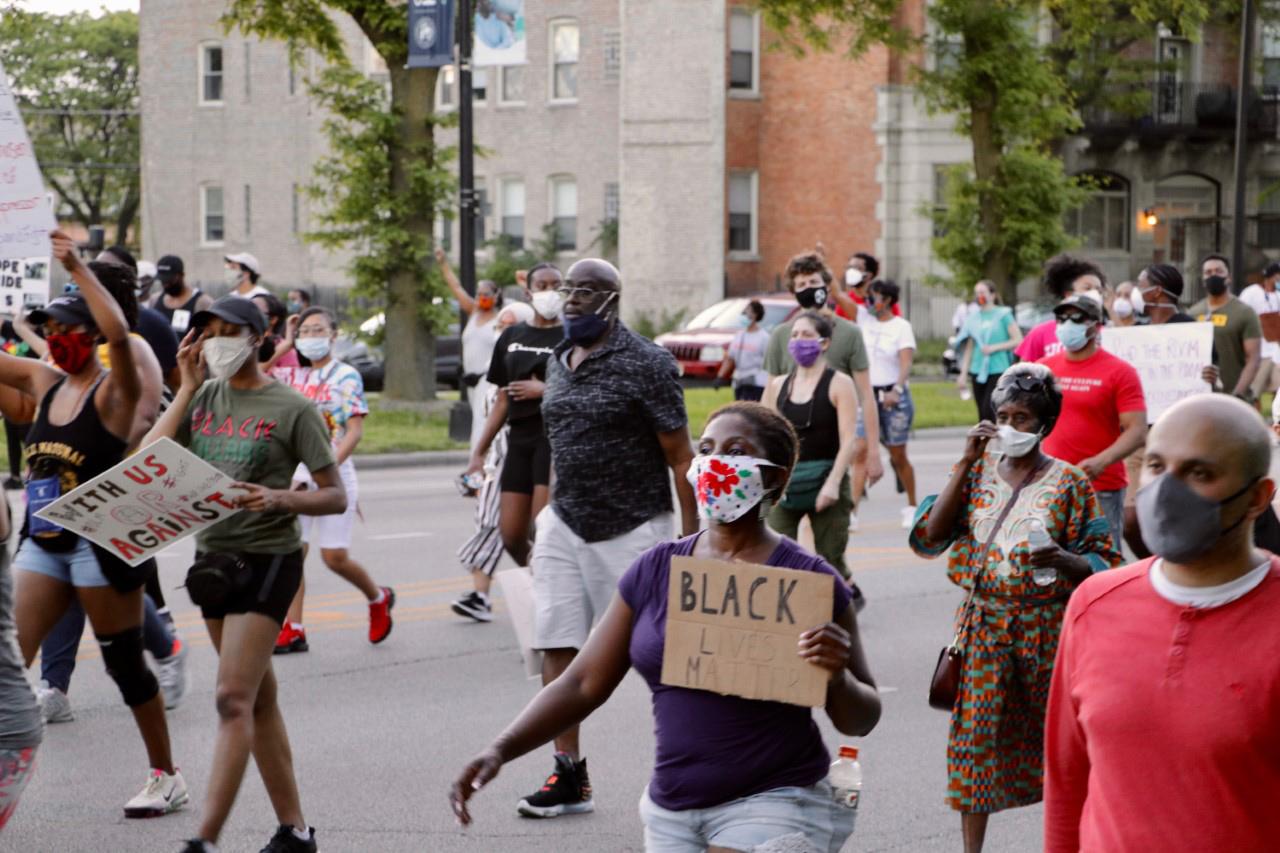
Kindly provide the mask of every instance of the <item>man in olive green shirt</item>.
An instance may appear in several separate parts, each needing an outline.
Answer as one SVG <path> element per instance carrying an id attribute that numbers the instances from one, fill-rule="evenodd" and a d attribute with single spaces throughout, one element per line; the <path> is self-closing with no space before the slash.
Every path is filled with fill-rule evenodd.
<path id="1" fill-rule="evenodd" d="M 1206 257 L 1202 264 L 1203 283 L 1207 294 L 1206 298 L 1192 307 L 1189 312 L 1197 321 L 1214 323 L 1214 365 L 1206 369 L 1204 379 L 1222 390 L 1250 403 L 1255 403 L 1251 386 L 1261 364 L 1261 328 L 1257 312 L 1230 293 L 1230 265 L 1224 256 L 1213 254 Z"/>

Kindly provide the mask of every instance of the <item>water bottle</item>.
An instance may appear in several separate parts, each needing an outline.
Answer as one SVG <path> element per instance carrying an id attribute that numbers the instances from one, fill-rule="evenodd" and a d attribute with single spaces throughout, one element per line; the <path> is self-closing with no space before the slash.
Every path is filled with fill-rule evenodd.
<path id="1" fill-rule="evenodd" d="M 1049 534 L 1042 520 L 1036 518 L 1031 521 L 1028 534 L 1028 547 L 1032 551 L 1053 545 L 1053 540 Z M 1042 587 L 1051 585 L 1056 581 L 1058 574 L 1056 569 L 1052 567 L 1032 567 L 1032 579 L 1035 584 Z"/>
<path id="2" fill-rule="evenodd" d="M 840 746 L 838 759 L 830 765 L 828 781 L 833 790 L 833 799 L 839 804 L 854 810 L 858 809 L 862 784 L 862 773 L 858 758 L 858 748 L 850 746 Z"/>

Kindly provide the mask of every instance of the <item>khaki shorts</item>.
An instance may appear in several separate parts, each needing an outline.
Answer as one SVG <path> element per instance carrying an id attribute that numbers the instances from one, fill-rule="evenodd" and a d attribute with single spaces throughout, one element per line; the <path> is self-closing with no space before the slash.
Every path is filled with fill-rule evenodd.
<path id="1" fill-rule="evenodd" d="M 1255 399 L 1260 399 L 1264 393 L 1274 390 L 1276 379 L 1280 377 L 1280 372 L 1275 361 L 1269 358 L 1265 358 L 1261 360 L 1259 369 L 1252 385 L 1252 389 Z"/>
<path id="2" fill-rule="evenodd" d="M 1128 478 L 1128 484 L 1124 504 L 1125 509 L 1133 508 L 1136 504 L 1136 494 L 1141 484 L 1141 478 L 1145 453 L 1145 445 L 1140 447 L 1128 456 L 1125 461 L 1126 470 Z"/>

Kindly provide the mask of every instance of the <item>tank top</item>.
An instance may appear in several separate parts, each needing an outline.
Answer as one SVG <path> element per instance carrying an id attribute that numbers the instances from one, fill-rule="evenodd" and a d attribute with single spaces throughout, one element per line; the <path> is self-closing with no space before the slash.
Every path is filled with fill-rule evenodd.
<path id="1" fill-rule="evenodd" d="M 484 375 L 488 371 L 498 336 L 496 319 L 497 314 L 496 310 L 487 323 L 481 324 L 476 323 L 473 318 L 469 318 L 461 334 L 461 339 L 464 375 Z"/>
<path id="2" fill-rule="evenodd" d="M 797 404 L 792 402 L 790 396 L 795 377 L 794 371 L 786 378 L 780 391 L 778 411 L 794 425 L 800 439 L 799 461 L 822 460 L 834 460 L 838 455 L 840 440 L 836 408 L 830 401 L 829 389 L 834 373 L 833 368 L 827 367 L 815 387 L 812 398 L 807 403 Z"/>
<path id="3" fill-rule="evenodd" d="M 79 537 L 34 516 L 34 512 L 116 465 L 123 459 L 127 442 L 110 433 L 102 422 L 95 403 L 96 394 L 109 372 L 105 371 L 98 377 L 74 418 L 65 425 L 53 425 L 48 414 L 54 396 L 66 381 L 63 377 L 44 396 L 24 442 L 24 459 L 28 467 L 27 483 L 28 511 L 23 533 L 49 551 L 67 551 L 75 547 Z"/>
<path id="4" fill-rule="evenodd" d="M 202 294 L 201 290 L 195 289 L 190 299 L 178 308 L 171 308 L 165 305 L 163 293 L 155 301 L 152 307 L 166 318 L 176 333 L 181 337 L 189 330 L 192 318 L 196 310 L 196 305 Z"/>

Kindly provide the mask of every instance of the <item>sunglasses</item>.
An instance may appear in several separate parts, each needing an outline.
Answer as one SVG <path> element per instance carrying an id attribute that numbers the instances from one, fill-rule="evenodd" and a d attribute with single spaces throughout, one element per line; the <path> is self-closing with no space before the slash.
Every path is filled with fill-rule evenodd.
<path id="1" fill-rule="evenodd" d="M 1011 386 L 1025 392 L 1038 392 L 1045 391 L 1048 385 L 1046 381 L 1040 378 L 1026 375 L 1011 377 L 1003 380 L 1001 384 Z"/>

